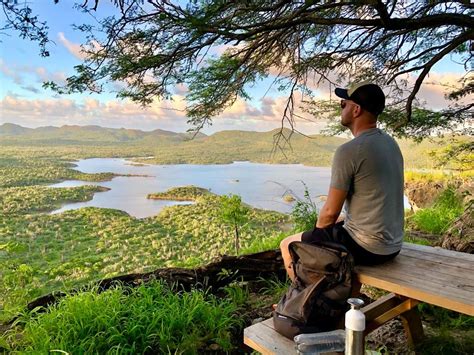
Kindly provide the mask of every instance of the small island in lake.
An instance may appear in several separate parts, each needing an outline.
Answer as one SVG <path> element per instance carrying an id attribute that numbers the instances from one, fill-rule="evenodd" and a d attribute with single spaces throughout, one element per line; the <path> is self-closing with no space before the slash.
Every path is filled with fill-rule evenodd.
<path id="1" fill-rule="evenodd" d="M 169 189 L 165 192 L 161 192 L 147 195 L 147 199 L 165 200 L 184 201 L 194 201 L 200 196 L 211 194 L 211 192 L 207 189 L 190 185 L 189 186 L 177 187 Z"/>

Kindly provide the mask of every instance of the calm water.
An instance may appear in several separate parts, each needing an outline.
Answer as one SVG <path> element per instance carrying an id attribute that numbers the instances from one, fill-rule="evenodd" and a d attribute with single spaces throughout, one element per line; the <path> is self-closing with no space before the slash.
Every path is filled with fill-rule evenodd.
<path id="1" fill-rule="evenodd" d="M 110 172 L 121 174 L 147 175 L 148 176 L 116 177 L 110 181 L 95 183 L 73 180 L 66 181 L 50 186 L 57 187 L 70 187 L 91 184 L 96 184 L 112 189 L 105 192 L 96 193 L 91 201 L 67 204 L 52 213 L 89 206 L 120 209 L 136 217 L 141 218 L 155 215 L 165 206 L 181 204 L 175 201 L 150 200 L 146 198 L 147 194 L 164 191 L 172 187 L 189 185 L 193 185 L 210 189 L 214 193 L 222 195 L 231 193 L 240 195 L 243 201 L 255 207 L 283 212 L 290 212 L 293 204 L 284 202 L 282 197 L 290 190 L 303 199 L 304 188 L 301 180 L 306 183 L 315 201 L 321 203 L 316 196 L 326 194 L 329 184 L 330 168 L 306 167 L 302 165 L 275 165 L 244 162 L 222 165 L 155 165 L 135 166 L 125 159 L 99 159 L 79 160 L 76 169 L 82 172 L 89 173 Z"/>
<path id="2" fill-rule="evenodd" d="M 225 165 L 155 165 L 135 166 L 125 159 L 100 159 L 79 160 L 76 169 L 82 172 L 89 173 L 111 172 L 121 174 L 147 175 L 148 176 L 116 177 L 110 181 L 97 183 L 72 180 L 53 185 L 53 187 L 70 187 L 91 184 L 96 184 L 112 189 L 105 192 L 96 193 L 91 201 L 67 204 L 52 213 L 58 213 L 68 210 L 89 206 L 120 209 L 135 217 L 141 218 L 155 215 L 165 206 L 183 204 L 183 202 L 154 200 L 146 199 L 147 194 L 164 191 L 172 187 L 189 185 L 193 185 L 206 188 L 219 195 L 232 193 L 240 195 L 243 201 L 258 208 L 280 211 L 285 213 L 290 212 L 293 204 L 285 202 L 282 197 L 291 190 L 298 197 L 303 198 L 304 187 L 301 180 L 307 185 L 313 199 L 318 205 L 322 205 L 322 201 L 317 196 L 327 194 L 329 185 L 330 173 L 330 167 L 307 167 L 299 164 L 289 165 L 261 164 L 245 162 L 237 162 Z"/>

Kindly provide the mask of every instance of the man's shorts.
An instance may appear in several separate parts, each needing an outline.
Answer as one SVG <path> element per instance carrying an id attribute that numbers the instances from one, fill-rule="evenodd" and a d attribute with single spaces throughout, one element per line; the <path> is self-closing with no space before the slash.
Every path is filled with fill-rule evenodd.
<path id="1" fill-rule="evenodd" d="M 399 254 L 399 251 L 395 253 L 387 255 L 381 255 L 372 253 L 368 251 L 355 242 L 353 239 L 343 226 L 343 222 L 341 222 L 326 228 L 314 228 L 313 230 L 307 231 L 302 234 L 301 240 L 307 243 L 328 241 L 340 243 L 344 245 L 354 257 L 355 264 L 364 265 L 373 265 L 380 264 L 392 259 Z"/>

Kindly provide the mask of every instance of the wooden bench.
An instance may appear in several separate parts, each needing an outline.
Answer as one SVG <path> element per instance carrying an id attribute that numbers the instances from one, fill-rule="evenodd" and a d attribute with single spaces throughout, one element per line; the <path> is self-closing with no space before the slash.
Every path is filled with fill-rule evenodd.
<path id="1" fill-rule="evenodd" d="M 363 308 L 367 320 L 366 330 L 367 334 L 397 316 L 401 316 L 407 335 L 408 342 L 412 345 L 422 338 L 423 330 L 418 312 L 415 307 L 419 302 L 424 302 L 469 315 L 474 317 L 474 255 L 446 250 L 439 248 L 404 243 L 401 253 L 393 260 L 384 264 L 375 266 L 357 266 L 355 270 L 355 280 L 354 295 L 359 294 L 361 283 L 391 292 Z M 289 354 L 296 353 L 294 343 L 280 335 L 273 329 L 272 318 L 256 324 L 244 329 L 244 343 L 250 347 L 264 354 Z"/>

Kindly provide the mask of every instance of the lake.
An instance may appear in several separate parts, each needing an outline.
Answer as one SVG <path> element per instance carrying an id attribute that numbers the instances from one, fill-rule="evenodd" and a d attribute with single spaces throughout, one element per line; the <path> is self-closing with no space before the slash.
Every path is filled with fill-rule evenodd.
<path id="1" fill-rule="evenodd" d="M 290 192 L 302 200 L 305 189 L 302 181 L 306 184 L 315 203 L 321 207 L 323 203 L 319 196 L 327 194 L 330 176 L 330 167 L 310 167 L 299 164 L 264 164 L 245 162 L 236 162 L 232 164 L 218 165 L 195 165 L 191 164 L 169 165 L 148 165 L 138 166 L 125 159 L 107 158 L 83 159 L 75 163 L 79 171 L 89 173 L 111 172 L 121 174 L 145 175 L 143 176 L 122 176 L 116 177 L 109 181 L 97 183 L 72 180 L 50 185 L 54 187 L 71 187 L 92 184 L 108 187 L 109 191 L 96 193 L 91 201 L 67 204 L 51 213 L 58 213 L 68 210 L 89 206 L 120 209 L 137 218 L 142 218 L 156 215 L 163 207 L 178 204 L 186 204 L 186 202 L 151 200 L 146 198 L 149 193 L 161 192 L 177 186 L 193 185 L 206 188 L 215 193 L 221 195 L 230 193 L 240 195 L 245 203 L 257 208 L 273 210 L 285 213 L 290 212 L 294 203 L 285 202 L 282 197 Z"/>

